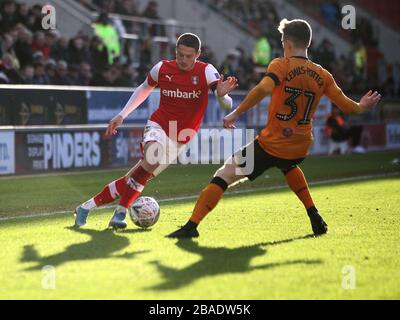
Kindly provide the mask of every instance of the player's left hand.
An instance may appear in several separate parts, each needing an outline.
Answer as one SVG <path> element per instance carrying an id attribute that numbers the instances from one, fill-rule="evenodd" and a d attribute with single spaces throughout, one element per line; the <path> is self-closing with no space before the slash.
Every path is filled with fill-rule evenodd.
<path id="1" fill-rule="evenodd" d="M 225 81 L 224 79 L 224 75 L 222 74 L 221 73 L 217 86 L 217 93 L 219 97 L 223 97 L 224 96 L 238 87 L 238 82 L 237 78 L 229 76 Z"/>
<path id="2" fill-rule="evenodd" d="M 122 125 L 123 121 L 123 117 L 119 115 L 117 115 L 111 120 L 110 121 L 106 130 L 106 134 L 105 132 L 106 137 L 109 137 L 116 134 L 117 132 L 117 128 Z"/>
<path id="3" fill-rule="evenodd" d="M 369 92 L 362 97 L 359 104 L 363 112 L 368 111 L 375 107 L 379 102 L 381 98 L 381 96 L 377 91 L 373 92 L 371 89 Z"/>
<path id="4" fill-rule="evenodd" d="M 223 127 L 229 129 L 233 129 L 237 127 L 234 124 L 237 119 L 239 116 L 238 112 L 237 114 L 237 109 L 236 109 L 230 113 L 226 116 L 224 117 L 223 122 Z"/>

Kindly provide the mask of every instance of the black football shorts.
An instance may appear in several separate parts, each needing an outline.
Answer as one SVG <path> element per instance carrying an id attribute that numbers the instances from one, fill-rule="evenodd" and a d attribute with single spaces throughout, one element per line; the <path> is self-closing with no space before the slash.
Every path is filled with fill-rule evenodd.
<path id="1" fill-rule="evenodd" d="M 305 158 L 294 159 L 290 160 L 275 157 L 267 153 L 260 145 L 257 139 L 245 146 L 238 152 L 242 159 L 241 163 L 237 165 L 242 168 L 245 168 L 248 163 L 246 162 L 251 160 L 251 152 L 254 150 L 253 154 L 254 164 L 252 172 L 243 174 L 251 181 L 253 181 L 267 170 L 271 168 L 275 167 L 279 169 L 284 173 L 288 172 L 302 162 Z"/>

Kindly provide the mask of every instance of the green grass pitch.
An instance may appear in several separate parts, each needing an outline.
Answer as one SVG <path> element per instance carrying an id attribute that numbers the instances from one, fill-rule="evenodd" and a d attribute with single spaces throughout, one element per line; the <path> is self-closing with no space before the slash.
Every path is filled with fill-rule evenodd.
<path id="1" fill-rule="evenodd" d="M 75 174 L 34 177 L 12 177 L 0 178 L 0 282 L 0 299 L 400 299 L 400 166 L 391 162 L 400 152 L 385 152 L 339 157 L 311 157 L 301 166 L 310 182 L 322 182 L 311 185 L 311 191 L 318 208 L 329 225 L 329 234 L 318 238 L 310 237 L 311 228 L 305 210 L 292 192 L 282 187 L 284 180 L 277 170 L 268 171 L 254 183 L 244 183 L 232 189 L 199 227 L 200 239 L 179 241 L 163 237 L 187 221 L 196 199 L 190 198 L 174 201 L 160 201 L 161 209 L 160 221 L 150 230 L 141 230 L 130 223 L 127 230 L 118 232 L 105 230 L 113 209 L 93 210 L 87 227 L 77 230 L 69 227 L 73 224 L 72 214 L 66 213 L 30 218 L 23 216 L 71 210 L 79 203 L 101 189 L 105 183 L 120 176 L 124 171 L 87 172 Z M 159 200 L 175 197 L 196 196 L 207 183 L 215 170 L 215 166 L 170 167 L 158 178 L 150 182 L 144 193 Z"/>

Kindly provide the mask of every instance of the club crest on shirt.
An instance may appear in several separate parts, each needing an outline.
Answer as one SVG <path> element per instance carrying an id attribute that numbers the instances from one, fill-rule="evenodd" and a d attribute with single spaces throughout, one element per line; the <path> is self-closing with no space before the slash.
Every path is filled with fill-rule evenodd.
<path id="1" fill-rule="evenodd" d="M 285 128 L 282 130 L 283 136 L 285 136 L 287 138 L 293 135 L 293 129 L 289 128 Z"/>
<path id="2" fill-rule="evenodd" d="M 199 83 L 199 77 L 197 76 L 192 76 L 191 78 L 193 86 L 194 85 L 198 85 Z"/>

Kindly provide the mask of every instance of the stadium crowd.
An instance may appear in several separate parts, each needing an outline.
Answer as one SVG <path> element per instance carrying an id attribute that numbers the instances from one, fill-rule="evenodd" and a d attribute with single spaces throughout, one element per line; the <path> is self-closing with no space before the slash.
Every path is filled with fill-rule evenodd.
<path id="1" fill-rule="evenodd" d="M 400 96 L 400 64 L 389 64 L 385 62 L 384 54 L 378 50 L 378 43 L 372 23 L 361 16 L 357 21 L 357 27 L 349 33 L 348 40 L 354 44 L 354 49 L 348 56 L 338 55 L 335 51 L 334 44 L 328 39 L 324 39 L 319 43 L 313 42 L 309 51 L 309 55 L 312 60 L 326 68 L 332 73 L 340 86 L 347 92 L 355 94 L 361 94 L 368 88 L 376 89 L 387 97 Z M 256 47 L 253 52 L 249 64 L 240 64 L 236 74 L 240 79 L 241 74 L 249 75 L 244 82 L 250 86 L 254 83 L 251 79 L 256 66 L 260 64 L 257 60 L 257 46 L 260 40 L 266 42 L 268 49 L 263 52 L 268 55 L 265 63 L 260 65 L 265 65 L 274 58 L 281 55 L 280 33 L 275 29 L 281 19 L 271 0 L 256 0 L 252 1 L 240 0 L 197 0 L 206 4 L 211 8 L 221 13 L 232 22 L 250 32 L 257 38 Z M 340 6 L 338 0 L 300 0 L 292 3 L 300 6 L 309 12 L 314 12 L 313 17 L 319 17 L 318 21 L 342 35 Z M 238 60 L 244 60 L 241 49 L 238 53 Z M 226 61 L 235 60 L 229 52 Z M 238 65 L 232 61 L 231 65 Z"/>
<path id="2" fill-rule="evenodd" d="M 155 19 L 160 19 L 156 1 L 150 1 L 143 11 L 139 13 L 137 0 L 76 0 L 93 10 L 93 5 L 103 12 L 94 23 L 95 32 L 93 36 L 81 32 L 72 38 L 67 38 L 57 30 L 44 31 L 41 26 L 42 14 L 40 5 L 29 6 L 25 3 L 12 0 L 0 0 L 0 83 L 25 84 L 80 85 L 134 87 L 140 83 L 153 63 L 151 40 L 141 38 L 139 59 L 135 65 L 119 42 L 117 26 L 106 16 L 111 13 Z M 227 75 L 235 75 L 239 80 L 239 89 L 247 90 L 258 82 L 269 62 L 281 54 L 280 33 L 275 29 L 281 19 L 272 2 L 265 0 L 199 0 L 253 34 L 257 40 L 253 51 L 249 53 L 243 48 L 239 47 L 229 50 L 225 59 L 219 64 L 211 47 L 203 45 L 200 60 L 219 66 L 219 71 Z M 351 36 L 354 49 L 349 56 L 338 56 L 335 52 L 334 44 L 328 39 L 324 39 L 319 43 L 313 43 L 310 49 L 310 58 L 319 63 L 333 73 L 339 84 L 345 91 L 356 94 L 364 92 L 367 87 L 377 89 L 386 95 L 399 96 L 399 65 L 387 65 L 383 53 L 379 52 L 370 22 L 361 19 L 360 24 Z M 335 8 L 335 1 L 322 1 L 320 8 L 322 17 L 329 23 L 338 18 Z M 123 21 L 124 28 L 129 32 L 135 32 L 135 23 Z M 103 41 L 102 34 L 106 33 L 114 35 L 115 41 Z M 160 33 L 160 29 L 154 29 L 150 34 Z"/>
<path id="3" fill-rule="evenodd" d="M 18 3 L 12 0 L 0 1 L 0 83 L 21 84 L 83 85 L 106 86 L 134 86 L 138 84 L 137 70 L 133 68 L 129 62 L 123 63 L 115 59 L 115 54 L 109 48 L 109 43 L 105 44 L 100 36 L 96 34 L 92 36 L 79 32 L 74 38 L 67 38 L 57 30 L 43 30 L 41 23 L 43 17 L 41 4 L 30 7 L 24 3 Z M 102 23 L 102 15 L 94 25 Z"/>

